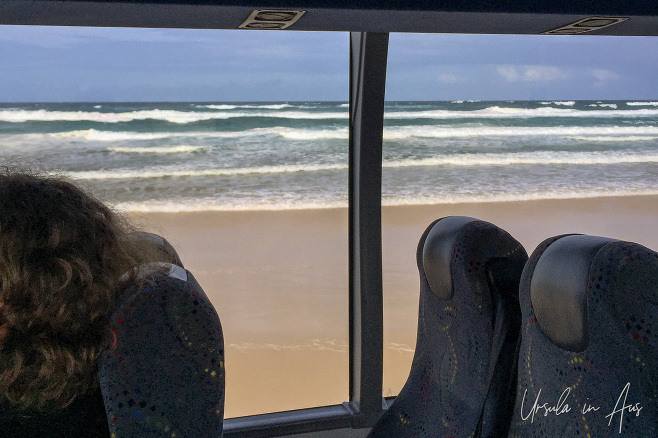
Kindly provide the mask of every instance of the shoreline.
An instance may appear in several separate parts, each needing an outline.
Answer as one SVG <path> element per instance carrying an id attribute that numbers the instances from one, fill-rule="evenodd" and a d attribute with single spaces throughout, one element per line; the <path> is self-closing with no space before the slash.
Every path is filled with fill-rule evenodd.
<path id="1" fill-rule="evenodd" d="M 325 209 L 262 211 L 217 211 L 127 214 L 136 224 L 166 237 L 178 251 L 186 267 L 194 274 L 218 312 L 224 329 L 227 377 L 226 396 L 226 418 L 339 403 L 348 399 L 348 208 Z M 403 206 L 383 206 L 382 211 L 382 228 L 384 307 L 384 394 L 397 394 L 406 381 L 415 345 L 418 308 L 418 274 L 415 257 L 418 240 L 429 223 L 443 216 L 464 215 L 492 222 L 510 233 L 531 253 L 540 242 L 549 237 L 567 233 L 584 233 L 633 241 L 658 250 L 658 195 L 638 196 Z"/>
<path id="2" fill-rule="evenodd" d="M 257 213 L 300 212 L 317 210 L 321 211 L 347 209 L 349 205 L 327 200 L 328 206 L 318 206 L 316 202 L 312 206 L 286 207 L 272 207 L 266 205 L 262 208 L 249 207 L 241 208 L 228 208 L 224 206 L 218 206 L 210 208 L 197 207 L 188 209 L 159 210 L 155 207 L 151 210 L 132 209 L 128 208 L 124 209 L 120 206 L 131 203 L 113 203 L 109 200 L 107 204 L 112 206 L 119 214 L 133 216 L 156 214 L 215 213 Z M 652 193 L 630 194 L 623 193 L 619 194 L 607 194 L 583 196 L 555 197 L 516 199 L 492 199 L 457 201 L 389 204 L 383 203 L 381 208 L 419 208 L 443 206 L 464 206 L 478 204 L 498 204 L 528 202 L 549 202 L 599 200 L 618 198 L 645 198 L 658 197 L 658 193 Z"/>
<path id="3" fill-rule="evenodd" d="M 605 236 L 633 241 L 658 250 L 658 239 L 646 234 L 641 235 L 631 230 L 625 230 L 621 218 L 630 218 L 632 222 L 639 221 L 645 223 L 638 215 L 653 216 L 658 220 L 658 194 L 656 195 L 622 195 L 579 198 L 560 198 L 502 201 L 400 205 L 382 205 L 382 227 L 398 226 L 410 221 L 417 223 L 424 221 L 428 223 L 440 217 L 452 215 L 465 215 L 492 222 L 511 233 L 531 252 L 543 239 L 537 241 L 529 227 L 528 220 L 538 215 L 532 210 L 541 209 L 556 220 L 565 220 L 564 214 L 586 217 L 599 213 L 607 213 L 619 216 L 605 221 L 599 218 L 589 225 L 580 224 L 563 229 L 556 226 L 548 226 L 547 230 L 556 234 L 546 234 L 544 238 L 559 234 L 570 233 L 613 233 Z M 208 210 L 165 212 L 142 212 L 130 211 L 121 213 L 131 219 L 139 228 L 165 234 L 171 230 L 175 236 L 180 234 L 176 229 L 182 222 L 191 226 L 199 225 L 203 228 L 207 228 L 206 220 L 212 219 L 215 226 L 232 226 L 244 220 L 253 223 L 255 219 L 270 215 L 274 218 L 291 219 L 303 216 L 312 221 L 323 221 L 333 224 L 338 220 L 347 224 L 347 207 L 329 207 L 325 208 L 266 210 Z M 528 216 L 513 218 L 509 217 L 513 211 Z M 617 207 L 621 203 L 629 210 L 621 212 Z M 635 235 L 643 239 L 632 240 Z"/>

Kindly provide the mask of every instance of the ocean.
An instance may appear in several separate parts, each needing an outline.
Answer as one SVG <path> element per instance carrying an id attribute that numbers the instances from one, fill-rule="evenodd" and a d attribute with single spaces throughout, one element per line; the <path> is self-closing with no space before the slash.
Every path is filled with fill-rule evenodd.
<path id="1" fill-rule="evenodd" d="M 93 189 L 96 195 L 123 211 L 271 210 L 340 207 L 348 205 L 348 106 L 345 102 L 187 103 L 40 103 L 0 104 L 0 164 L 26 165 L 66 175 Z M 383 205 L 424 204 L 658 194 L 658 101 L 455 101 L 451 102 L 390 102 L 386 103 L 383 160 Z"/>

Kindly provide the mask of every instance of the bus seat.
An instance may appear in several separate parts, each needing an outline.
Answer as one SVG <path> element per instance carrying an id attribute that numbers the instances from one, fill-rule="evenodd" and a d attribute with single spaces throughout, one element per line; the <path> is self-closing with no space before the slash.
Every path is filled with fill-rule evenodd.
<path id="1" fill-rule="evenodd" d="M 224 361 L 223 338 L 220 322 L 215 310 L 191 273 L 176 265 L 159 263 L 150 267 L 151 273 L 140 266 L 140 274 L 148 277 L 142 287 L 133 286 L 122 295 L 110 319 L 114 337 L 110 348 L 99 357 L 99 378 L 111 436 L 115 438 L 188 437 L 222 437 L 224 398 Z"/>
<path id="2" fill-rule="evenodd" d="M 136 231 L 129 234 L 132 240 L 139 242 L 140 241 L 154 244 L 160 253 L 161 258 L 160 261 L 174 264 L 183 268 L 184 266 L 177 252 L 171 244 L 163 237 L 153 233 L 140 231 Z"/>
<path id="3" fill-rule="evenodd" d="M 509 437 L 614 437 L 658 437 L 658 335 L 658 254 L 640 245 L 606 238 L 582 235 L 569 235 L 549 238 L 537 247 L 526 266 L 520 284 L 520 301 L 522 312 L 521 342 L 518 363 L 518 378 L 515 410 Z"/>
<path id="4" fill-rule="evenodd" d="M 409 377 L 401 392 L 370 433 L 369 437 L 405 438 L 418 437 L 443 437 L 506 436 L 514 402 L 515 372 L 520 314 L 518 299 L 518 283 L 528 255 L 523 247 L 505 231 L 492 224 L 469 217 L 447 217 L 434 222 L 426 229 L 418 245 L 417 260 L 420 276 L 420 299 L 417 344 Z"/>

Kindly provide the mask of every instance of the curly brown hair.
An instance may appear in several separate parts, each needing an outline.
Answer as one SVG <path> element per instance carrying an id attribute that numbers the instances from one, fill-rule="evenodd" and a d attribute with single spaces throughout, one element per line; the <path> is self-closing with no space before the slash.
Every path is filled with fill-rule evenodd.
<path id="1" fill-rule="evenodd" d="M 17 409 L 38 412 L 54 411 L 66 407 L 78 397 L 95 390 L 98 386 L 96 369 L 98 357 L 110 340 L 108 318 L 118 294 L 135 280 L 135 265 L 157 259 L 153 250 L 130 238 L 131 226 L 101 202 L 63 178 L 15 172 L 5 169 L 0 175 L 0 401 L 5 400 Z"/>

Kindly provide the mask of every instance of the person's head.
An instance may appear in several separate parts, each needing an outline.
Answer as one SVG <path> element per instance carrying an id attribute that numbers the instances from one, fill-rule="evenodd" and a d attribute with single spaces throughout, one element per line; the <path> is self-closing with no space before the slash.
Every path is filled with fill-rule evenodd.
<path id="1" fill-rule="evenodd" d="M 145 258 L 128 236 L 129 230 L 123 220 L 101 202 L 62 178 L 35 175 L 0 170 L 0 328 L 0 397 L 21 409 L 39 411 L 53 410 L 67 406 L 79 395 L 89 392 L 96 384 L 96 360 L 108 341 L 108 316 L 118 293 L 133 279 L 131 275 L 121 277 Z"/>

